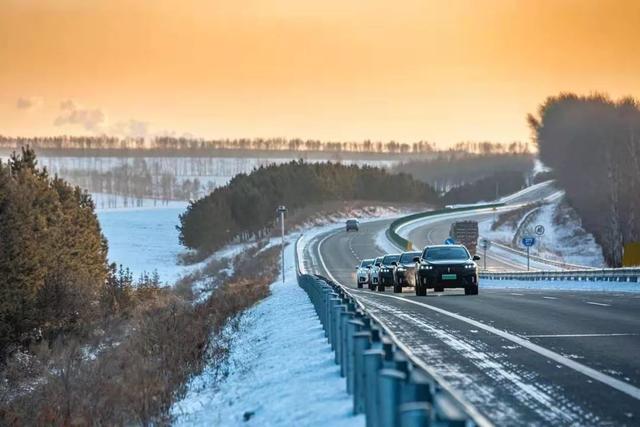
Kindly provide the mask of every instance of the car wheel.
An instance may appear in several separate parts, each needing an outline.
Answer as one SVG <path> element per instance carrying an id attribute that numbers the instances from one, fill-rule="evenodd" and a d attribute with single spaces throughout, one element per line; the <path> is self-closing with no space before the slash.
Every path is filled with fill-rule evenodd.
<path id="1" fill-rule="evenodd" d="M 377 288 L 378 292 L 385 292 L 385 286 L 381 283 L 379 283 Z"/>
<path id="2" fill-rule="evenodd" d="M 394 284 L 393 288 L 393 292 L 396 293 L 402 293 L 402 286 L 400 285 Z"/>
<path id="3" fill-rule="evenodd" d="M 465 295 L 478 295 L 478 286 L 467 286 L 469 287 L 465 287 Z"/>
<path id="4" fill-rule="evenodd" d="M 359 288 L 363 288 L 363 284 L 360 282 L 358 282 L 357 287 Z"/>
<path id="5" fill-rule="evenodd" d="M 427 290 L 426 286 L 421 284 L 417 283 L 415 287 L 416 296 L 426 296 L 427 292 Z"/>
<path id="6" fill-rule="evenodd" d="M 444 288 L 442 287 L 435 287 L 434 290 L 436 292 L 444 292 Z"/>

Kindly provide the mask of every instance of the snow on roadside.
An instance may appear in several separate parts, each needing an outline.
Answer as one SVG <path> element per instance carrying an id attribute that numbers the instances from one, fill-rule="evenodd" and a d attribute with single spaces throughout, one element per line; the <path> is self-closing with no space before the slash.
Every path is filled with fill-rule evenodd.
<path id="1" fill-rule="evenodd" d="M 297 284 L 294 262 L 294 244 L 288 244 L 285 253 L 285 282 L 278 280 L 271 285 L 271 295 L 251 309 L 241 318 L 239 331 L 232 337 L 229 357 L 222 369 L 229 374 L 219 383 L 215 385 L 216 373 L 210 367 L 190 382 L 186 396 L 174 405 L 172 412 L 177 426 L 207 426 L 211 425 L 232 426 L 243 424 L 249 426 L 301 425 L 310 426 L 364 426 L 364 415 L 352 416 L 352 401 L 345 391 L 345 380 L 339 376 L 339 370 L 318 318 L 306 294 Z"/>

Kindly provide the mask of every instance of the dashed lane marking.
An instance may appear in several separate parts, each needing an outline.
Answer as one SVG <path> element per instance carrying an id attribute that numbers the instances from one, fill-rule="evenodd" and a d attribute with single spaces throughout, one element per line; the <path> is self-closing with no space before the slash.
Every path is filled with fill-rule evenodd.
<path id="1" fill-rule="evenodd" d="M 605 307 L 609 307 L 612 305 L 610 304 L 602 303 L 587 301 L 586 300 L 586 304 L 601 306 Z"/>
<path id="2" fill-rule="evenodd" d="M 547 296 L 543 296 L 542 298 L 552 300 L 556 300 L 559 298 Z"/>
<path id="3" fill-rule="evenodd" d="M 577 338 L 586 337 L 606 337 L 629 336 L 636 336 L 640 334 L 636 333 L 594 333 L 592 334 L 552 334 L 530 335 L 521 335 L 522 337 L 529 338 L 562 338 L 566 337 L 570 338 L 579 337 Z"/>
<path id="4" fill-rule="evenodd" d="M 450 317 L 491 333 L 519 345 L 582 374 L 630 396 L 640 401 L 640 388 L 610 376 L 566 357 L 534 343 L 525 338 L 510 333 L 480 322 L 435 306 L 430 305 L 403 297 L 377 293 L 376 295 L 385 298 L 392 298 L 410 304 L 416 305 Z M 330 233 L 319 242 L 317 249 L 321 264 L 330 279 L 337 283 L 340 283 L 331 273 L 326 264 L 321 250 L 323 244 L 332 234 Z M 350 290 L 355 293 L 362 291 Z"/>

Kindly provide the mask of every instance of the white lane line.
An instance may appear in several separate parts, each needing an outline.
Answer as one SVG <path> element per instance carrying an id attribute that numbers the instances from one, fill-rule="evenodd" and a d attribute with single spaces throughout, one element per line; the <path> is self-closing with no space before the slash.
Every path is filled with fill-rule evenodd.
<path id="1" fill-rule="evenodd" d="M 531 338 L 547 338 L 578 337 L 605 337 L 628 336 L 636 336 L 640 334 L 636 333 L 594 333 L 592 334 L 553 334 L 531 335 L 521 335 L 522 337 Z"/>
<path id="2" fill-rule="evenodd" d="M 518 293 L 510 293 L 510 295 L 517 296 L 524 296 L 524 294 Z"/>
<path id="3" fill-rule="evenodd" d="M 423 307 L 441 314 L 448 316 L 489 332 L 528 349 L 543 356 L 604 384 L 624 393 L 640 401 L 640 388 L 610 376 L 531 342 L 526 339 L 466 317 L 437 307 L 409 299 L 381 293 L 376 293 L 381 297 L 392 298 L 401 301 Z M 326 239 L 332 235 L 331 233 L 322 239 L 318 245 L 318 254 L 322 265 L 331 280 L 345 287 L 336 280 L 327 267 L 321 251 L 322 245 Z"/>
<path id="4" fill-rule="evenodd" d="M 542 298 L 552 300 L 556 300 L 559 298 L 547 296 L 543 296 Z"/>
<path id="5" fill-rule="evenodd" d="M 469 324 L 501 337 L 528 349 L 591 378 L 622 392 L 636 399 L 640 400 L 640 388 L 634 386 L 628 383 L 622 381 L 582 364 L 531 342 L 526 339 L 466 317 L 437 307 L 409 299 L 383 294 L 377 294 L 378 296 L 392 298 L 423 307 Z"/>
<path id="6" fill-rule="evenodd" d="M 600 306 L 608 307 L 612 306 L 610 304 L 600 303 L 588 301 L 586 301 L 586 304 L 588 304 Z"/>

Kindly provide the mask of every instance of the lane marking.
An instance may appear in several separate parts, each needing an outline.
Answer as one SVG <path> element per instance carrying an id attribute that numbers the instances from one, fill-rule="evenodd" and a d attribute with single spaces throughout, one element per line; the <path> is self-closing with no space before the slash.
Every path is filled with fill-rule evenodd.
<path id="1" fill-rule="evenodd" d="M 542 298 L 552 300 L 556 300 L 559 298 L 547 296 L 543 296 Z"/>
<path id="2" fill-rule="evenodd" d="M 600 306 L 609 307 L 612 305 L 608 304 L 595 302 L 587 301 L 586 300 L 586 304 L 588 304 Z"/>
<path id="3" fill-rule="evenodd" d="M 516 293 L 510 293 L 510 295 L 519 296 L 524 296 L 524 294 Z"/>
<path id="4" fill-rule="evenodd" d="M 640 388 L 615 378 L 561 355 L 519 336 L 507 332 L 472 319 L 443 309 L 438 307 L 415 301 L 411 299 L 380 293 L 373 294 L 367 293 L 372 295 L 395 299 L 407 303 L 416 305 L 450 317 L 491 333 L 519 345 L 580 373 L 632 397 L 640 401 Z M 321 250 L 323 243 L 334 233 L 330 233 L 321 240 L 317 248 L 319 257 L 322 265 L 331 280 L 339 284 L 344 287 L 331 273 L 327 267 L 322 254 Z M 365 291 L 352 290 L 353 293 L 366 293 Z"/>
<path id="5" fill-rule="evenodd" d="M 577 337 L 605 337 L 628 336 L 636 336 L 640 334 L 636 333 L 594 333 L 592 334 L 552 334 L 530 335 L 521 335 L 522 337 L 531 338 L 555 338 L 570 337 L 568 338 Z"/>

